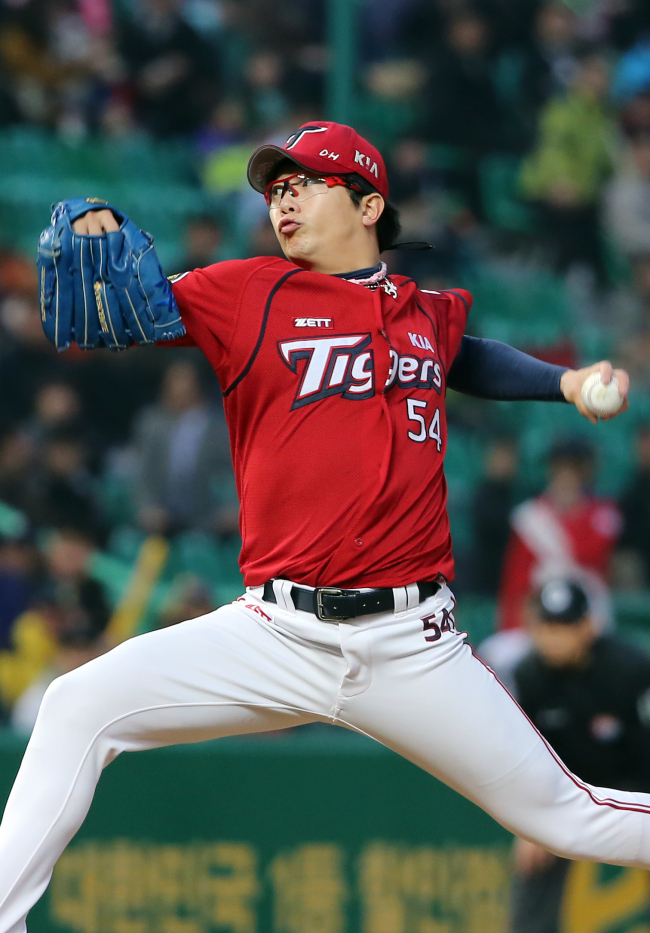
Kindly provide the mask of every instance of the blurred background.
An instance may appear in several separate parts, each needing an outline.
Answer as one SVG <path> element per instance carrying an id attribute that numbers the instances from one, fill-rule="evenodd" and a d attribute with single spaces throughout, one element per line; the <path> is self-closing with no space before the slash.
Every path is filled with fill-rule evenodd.
<path id="1" fill-rule="evenodd" d="M 414 276 L 422 288 L 466 287 L 476 297 L 468 332 L 503 340 L 545 360 L 577 368 L 605 357 L 630 371 L 633 389 L 629 414 L 593 428 L 567 405 L 534 403 L 494 403 L 448 394 L 449 444 L 446 467 L 457 570 L 458 623 L 507 679 L 530 647 L 525 610 L 530 591 L 561 568 L 586 585 L 598 630 L 650 648 L 650 4 L 643 0 L 0 0 L 0 718 L 4 725 L 0 781 L 8 787 L 48 682 L 125 638 L 205 613 L 239 596 L 237 501 L 218 384 L 199 351 L 145 347 L 126 354 L 55 352 L 41 333 L 34 251 L 55 200 L 90 195 L 115 203 L 152 234 L 168 275 L 229 258 L 279 254 L 263 199 L 247 186 L 245 168 L 251 151 L 262 142 L 282 143 L 301 123 L 325 118 L 352 124 L 382 150 L 389 167 L 391 198 L 401 210 L 405 240 L 427 239 L 433 251 L 385 253 L 390 271 Z M 155 830 L 133 812 L 118 834 L 137 841 L 115 843 L 110 811 L 69 850 L 51 913 L 41 915 L 42 928 L 124 933 L 226 930 L 263 930 L 384 933 L 497 933 L 508 928 L 509 836 L 441 788 L 444 820 L 427 777 L 421 791 L 436 817 L 422 827 L 422 806 L 400 800 L 402 822 L 385 826 L 369 818 L 355 842 L 328 839 L 328 821 L 310 830 L 307 814 L 287 849 L 237 831 L 218 853 L 202 805 L 166 840 L 163 798 Z M 295 776 L 298 755 L 308 783 L 360 756 L 357 795 L 366 796 L 367 746 L 352 736 L 329 738 L 317 728 L 205 751 L 212 767 L 232 768 L 235 783 L 265 760 Z M 602 878 L 585 865 L 571 892 L 564 933 L 650 930 L 641 916 L 646 882 L 633 872 Z M 124 878 L 140 878 L 139 859 L 201 901 L 178 865 L 210 865 L 216 901 L 195 916 L 180 895 L 155 913 L 141 898 L 164 898 L 164 885 L 130 889 Z M 422 778 L 382 757 L 384 800 Z M 178 759 L 161 752 L 156 764 L 176 787 Z M 86 877 L 104 877 L 104 895 L 83 889 Z M 601 881 L 618 907 L 611 913 L 597 899 Z M 195 794 L 221 813 L 211 784 Z"/>

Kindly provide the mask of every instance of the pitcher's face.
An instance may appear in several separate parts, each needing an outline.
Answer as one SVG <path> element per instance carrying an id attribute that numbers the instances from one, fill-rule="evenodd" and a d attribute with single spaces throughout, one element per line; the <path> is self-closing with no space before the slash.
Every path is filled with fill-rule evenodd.
<path id="1" fill-rule="evenodd" d="M 323 177 L 307 172 L 294 173 L 286 172 L 279 175 L 274 184 L 269 187 L 268 194 L 270 218 L 280 245 L 287 259 L 301 266 L 309 267 L 315 263 L 331 262 L 343 255 L 362 237 L 366 237 L 366 228 L 374 224 L 376 219 L 369 222 L 365 207 L 366 197 L 358 206 L 354 204 L 347 189 L 341 185 L 328 186 Z M 380 195 L 369 196 L 380 201 L 383 209 L 383 200 Z M 344 261 L 342 271 L 346 268 Z"/>

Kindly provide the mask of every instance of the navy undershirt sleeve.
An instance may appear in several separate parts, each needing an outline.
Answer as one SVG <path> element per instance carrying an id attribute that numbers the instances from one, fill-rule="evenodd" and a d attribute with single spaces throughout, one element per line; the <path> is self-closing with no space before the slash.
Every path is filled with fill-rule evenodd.
<path id="1" fill-rule="evenodd" d="M 560 390 L 560 378 L 567 368 L 543 362 L 499 341 L 466 336 L 462 338 L 459 351 L 449 371 L 447 382 L 448 387 L 461 393 L 491 400 L 523 400 L 566 401 Z"/>

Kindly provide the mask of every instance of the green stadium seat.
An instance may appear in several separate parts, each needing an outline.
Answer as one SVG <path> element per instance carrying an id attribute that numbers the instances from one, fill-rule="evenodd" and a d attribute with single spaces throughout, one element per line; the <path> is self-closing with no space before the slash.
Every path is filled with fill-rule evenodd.
<path id="1" fill-rule="evenodd" d="M 448 490 L 448 507 L 455 546 L 462 550 L 470 545 L 472 536 L 471 523 L 471 508 L 474 490 L 482 475 L 483 467 L 482 445 L 479 437 L 473 433 L 466 432 L 455 427 L 449 434 L 445 465 L 445 473 Z"/>
<path id="2" fill-rule="evenodd" d="M 96 497 L 105 518 L 112 526 L 129 526 L 135 522 L 135 507 L 133 501 L 133 484 L 122 477 L 113 472 L 107 472 L 98 479 L 96 486 Z"/>
<path id="3" fill-rule="evenodd" d="M 537 217 L 534 209 L 522 202 L 517 193 L 518 178 L 520 169 L 520 157 L 510 154 L 492 154 L 481 159 L 479 172 L 483 207 L 488 221 L 496 228 L 508 232 L 526 234 L 535 233 L 537 226 Z"/>
<path id="4" fill-rule="evenodd" d="M 0 132 L 0 238 L 6 243 L 33 255 L 38 236 L 49 220 L 51 204 L 66 198 L 84 196 L 102 197 L 122 208 L 141 227 L 155 233 L 157 250 L 164 265 L 181 252 L 181 239 L 188 214 L 215 210 L 214 201 L 199 188 L 194 155 L 185 141 L 159 143 L 140 136 L 124 140 L 85 140 L 73 146 L 41 130 L 21 127 Z"/>
<path id="5" fill-rule="evenodd" d="M 454 611 L 457 629 L 468 633 L 471 644 L 475 646 L 479 644 L 486 638 L 494 632 L 496 616 L 496 605 L 494 599 L 469 593 L 464 593 Z"/>
<path id="6" fill-rule="evenodd" d="M 463 284 L 472 292 L 475 299 L 469 322 L 474 332 L 518 346 L 549 346 L 571 333 L 572 324 L 566 287 L 563 280 L 547 271 L 502 265 L 479 268 L 476 272 L 465 277 Z"/>
<path id="7" fill-rule="evenodd" d="M 218 604 L 229 602 L 241 595 L 244 589 L 243 582 L 238 568 L 237 559 L 241 543 L 238 539 L 222 542 L 210 535 L 199 532 L 187 532 L 180 535 L 174 540 L 170 562 L 174 573 L 192 573 L 197 575 L 209 586 Z"/>
<path id="8" fill-rule="evenodd" d="M 132 564 L 136 559 L 142 543 L 146 537 L 146 533 L 130 524 L 124 524 L 113 528 L 108 539 L 108 551 L 111 555 L 128 564 Z"/>
<path id="9" fill-rule="evenodd" d="M 469 169 L 472 164 L 472 156 L 466 147 L 449 144 L 433 144 L 428 147 L 427 158 L 427 162 L 430 168 L 440 171 L 463 171 Z"/>
<path id="10" fill-rule="evenodd" d="M 0 535 L 9 538 L 20 538 L 28 531 L 29 523 L 26 515 L 22 512 L 16 509 L 4 502 L 0 500 Z"/>
<path id="11" fill-rule="evenodd" d="M 573 406 L 559 404 L 549 405 L 533 402 L 521 404 L 523 421 L 519 439 L 523 473 L 532 488 L 540 488 L 545 480 L 548 451 L 556 438 L 578 436 L 593 444 L 597 452 L 598 470 L 596 481 L 596 491 L 603 495 L 618 497 L 630 476 L 632 464 L 630 455 L 637 419 L 628 415 L 618 419 L 593 426 L 580 416 Z"/>
<path id="12" fill-rule="evenodd" d="M 90 576 L 99 582 L 105 587 L 110 605 L 113 609 L 120 600 L 129 582 L 133 569 L 132 564 L 106 552 L 96 551 L 92 558 L 88 569 Z"/>
<path id="13" fill-rule="evenodd" d="M 621 591 L 614 593 L 614 603 L 617 625 L 624 634 L 628 635 L 643 646 L 646 650 L 650 652 L 650 590 L 629 592 Z"/>

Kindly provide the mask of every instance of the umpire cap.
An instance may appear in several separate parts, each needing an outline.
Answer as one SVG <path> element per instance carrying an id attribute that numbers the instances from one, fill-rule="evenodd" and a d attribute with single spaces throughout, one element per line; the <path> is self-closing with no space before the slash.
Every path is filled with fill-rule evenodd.
<path id="1" fill-rule="evenodd" d="M 540 619 L 547 622 L 563 624 L 573 624 L 582 620 L 590 612 L 590 604 L 588 596 L 583 586 L 574 580 L 560 579 L 555 579 L 548 582 L 533 596 L 532 605 Z"/>

